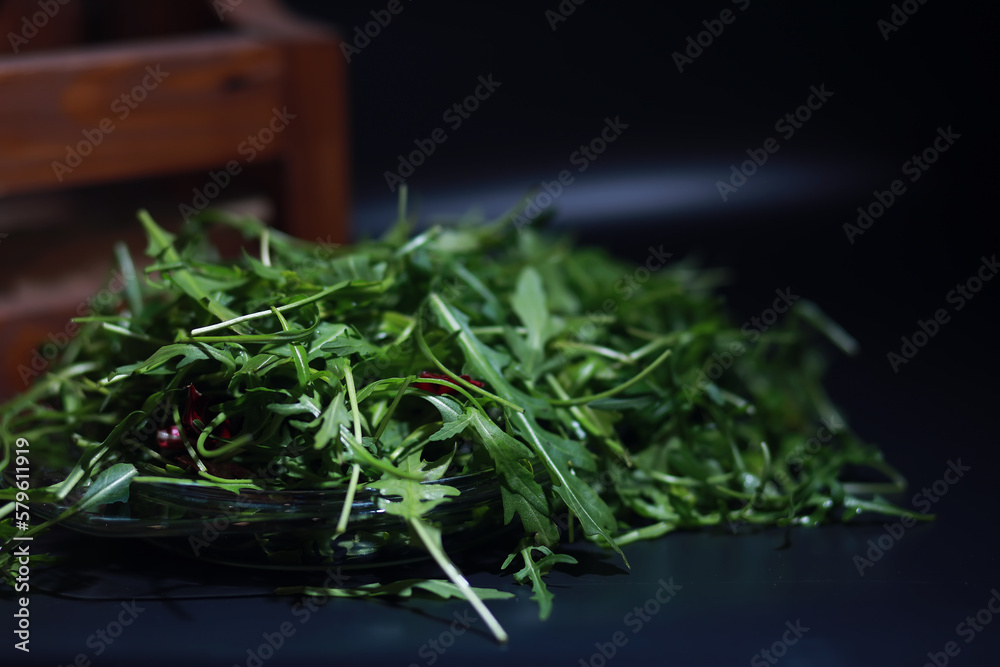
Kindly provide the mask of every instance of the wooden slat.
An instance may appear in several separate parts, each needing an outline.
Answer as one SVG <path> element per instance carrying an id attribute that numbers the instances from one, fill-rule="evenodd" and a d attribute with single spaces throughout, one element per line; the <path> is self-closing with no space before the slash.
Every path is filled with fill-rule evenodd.
<path id="1" fill-rule="evenodd" d="M 297 116 L 287 129 L 289 149 L 284 155 L 283 208 L 282 222 L 290 232 L 305 239 L 344 243 L 349 240 L 348 220 L 350 204 L 350 195 L 346 63 L 339 48 L 340 38 L 332 29 L 299 19 L 274 0 L 242 0 L 226 20 L 253 34 L 262 35 L 281 45 L 286 55 L 286 97 L 289 107 Z"/>
<path id="2" fill-rule="evenodd" d="M 76 0 L 63 4 L 46 3 L 47 12 L 41 8 L 38 0 L 1 0 L 0 5 L 0 54 L 22 54 L 60 47 L 80 40 L 83 32 L 83 10 L 82 3 Z"/>
<path id="3" fill-rule="evenodd" d="M 0 58 L 0 195 L 20 192 L 219 167 L 230 160 L 245 162 L 272 158 L 281 151 L 286 138 L 279 132 L 259 153 L 246 141 L 268 126 L 275 112 L 284 106 L 284 57 L 280 47 L 254 37 L 217 33 L 210 36 L 148 43 Z M 73 161 L 66 146 L 80 153 L 92 150 L 78 162 Z M 122 100 L 133 91 L 145 100 Z M 65 165 L 71 172 L 53 165 L 54 161 Z"/>
<path id="4" fill-rule="evenodd" d="M 287 96 L 289 107 L 299 109 L 299 115 L 288 129 L 288 138 L 297 148 L 287 152 L 285 160 L 285 224 L 293 234 L 312 241 L 322 240 L 333 243 L 346 243 L 349 239 L 348 217 L 350 206 L 350 191 L 345 62 L 335 41 L 312 42 L 301 41 L 285 45 L 288 61 Z M 316 86 L 317 81 L 325 82 L 323 86 Z"/>

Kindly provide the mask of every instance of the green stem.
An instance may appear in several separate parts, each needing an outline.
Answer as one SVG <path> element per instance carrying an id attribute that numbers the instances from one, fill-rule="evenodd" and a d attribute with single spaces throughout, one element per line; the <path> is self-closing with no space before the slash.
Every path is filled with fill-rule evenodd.
<path id="1" fill-rule="evenodd" d="M 194 337 L 204 333 L 230 327 L 234 325 L 262 318 L 273 314 L 272 310 L 268 309 L 232 318 L 225 321 L 191 330 L 190 336 Z M 351 281 L 342 281 L 310 296 L 274 309 L 280 312 L 292 310 L 319 300 L 349 285 Z"/>
<path id="2" fill-rule="evenodd" d="M 301 344 L 292 342 L 290 345 L 298 379 L 302 391 L 305 391 L 310 381 L 310 371 L 303 346 Z M 272 306 L 270 310 L 278 320 L 284 332 L 290 332 L 291 329 L 287 321 L 278 309 Z M 350 386 L 354 386 L 352 378 L 349 382 Z"/>
<path id="3" fill-rule="evenodd" d="M 418 344 L 421 350 L 427 357 L 442 373 L 446 375 L 456 384 L 469 390 L 481 394 L 486 397 L 510 408 L 518 412 L 524 412 L 523 408 L 484 389 L 464 380 L 445 366 L 434 354 L 424 339 L 422 332 L 422 327 L 418 327 L 416 331 L 416 336 Z"/>
<path id="4" fill-rule="evenodd" d="M 549 404 L 556 406 L 571 406 L 584 404 L 611 397 L 625 390 L 643 380 L 664 362 L 671 355 L 671 350 L 667 349 L 656 360 L 637 374 L 625 382 L 613 388 L 603 392 L 566 400 L 548 399 Z"/>
<path id="5" fill-rule="evenodd" d="M 271 267 L 270 246 L 269 240 L 270 236 L 270 229 L 265 226 L 261 232 L 260 241 L 260 247 L 261 263 L 266 267 Z"/>
<path id="6" fill-rule="evenodd" d="M 457 586 L 463 595 L 489 627 L 498 642 L 505 644 L 508 640 L 508 635 L 496 619 L 471 587 L 468 582 L 458 569 L 449 559 L 433 538 L 422 521 L 418 518 L 411 518 L 407 521 L 425 547 L 444 572 L 450 581 Z"/>
<path id="7" fill-rule="evenodd" d="M 351 475 L 342 509 L 336 528 L 336 534 L 340 535 L 346 530 L 360 475 L 360 466 L 356 461 L 352 466 Z M 360 444 L 362 441 L 362 428 L 360 418 L 360 414 L 355 383 L 352 370 L 349 365 L 345 373 L 345 378 L 349 399 L 351 406 L 354 425 L 354 437 Z"/>

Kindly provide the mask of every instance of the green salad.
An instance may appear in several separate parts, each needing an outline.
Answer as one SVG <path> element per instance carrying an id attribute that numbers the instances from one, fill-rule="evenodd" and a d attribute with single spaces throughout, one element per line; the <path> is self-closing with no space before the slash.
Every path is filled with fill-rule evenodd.
<path id="1" fill-rule="evenodd" d="M 900 514 L 879 492 L 902 489 L 900 476 L 850 430 L 822 389 L 821 338 L 849 351 L 854 342 L 807 300 L 797 298 L 775 322 L 738 325 L 728 317 L 718 291 L 725 274 L 668 258 L 660 245 L 637 266 L 544 232 L 544 224 L 515 225 L 516 211 L 492 221 L 466 219 L 418 230 L 403 197 L 398 222 L 380 238 L 342 247 L 292 238 L 253 219 L 209 211 L 171 235 L 141 211 L 149 260 L 142 276 L 123 247 L 116 252 L 124 288 L 95 306 L 60 356 L 26 391 L 0 407 L 0 435 L 4 446 L 0 566 L 11 586 L 18 568 L 9 540 L 38 533 L 78 512 L 129 500 L 129 490 L 141 484 L 213 487 L 234 495 L 251 490 L 341 489 L 346 500 L 330 536 L 352 532 L 351 500 L 365 489 L 379 491 L 379 510 L 399 517 L 408 538 L 437 562 L 444 578 L 351 589 L 350 595 L 422 593 L 467 598 L 501 642 L 507 636 L 482 601 L 507 594 L 471 588 L 444 548 L 434 511 L 461 498 L 448 478 L 488 473 L 502 504 L 501 521 L 514 527 L 509 557 L 495 567 L 532 588 L 542 619 L 553 609 L 545 578 L 554 566 L 576 562 L 558 550 L 560 542 L 583 538 L 615 551 L 627 565 L 622 546 L 682 529 L 707 528 L 736 532 L 743 526 L 815 524 L 871 513 Z M 57 482 L 19 487 L 15 474 L 17 442 L 30 442 L 32 463 L 64 470 Z M 31 502 L 69 505 L 61 515 L 25 530 L 14 520 L 27 497 Z M 243 235 L 243 256 L 225 260 L 207 238 L 219 226 Z M 845 477 L 858 468 L 874 470 L 885 482 L 864 484 Z"/>

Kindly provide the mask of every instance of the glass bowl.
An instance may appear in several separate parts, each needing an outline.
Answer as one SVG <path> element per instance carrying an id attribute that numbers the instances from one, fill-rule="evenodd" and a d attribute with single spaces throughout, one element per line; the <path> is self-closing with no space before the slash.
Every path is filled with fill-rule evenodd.
<path id="1" fill-rule="evenodd" d="M 90 508 L 64 520 L 61 525 L 86 534 L 110 537 L 138 537 L 175 552 L 202 560 L 247 567 L 283 569 L 367 568 L 419 561 L 429 557 L 409 531 L 404 519 L 379 508 L 380 491 L 372 488 L 359 487 L 352 502 L 347 529 L 339 535 L 335 530 L 346 500 L 345 489 L 291 490 L 286 491 L 246 489 L 236 493 L 210 487 L 182 486 L 162 483 L 132 484 L 129 500 Z M 457 488 L 461 493 L 429 511 L 424 517 L 441 529 L 444 545 L 449 554 L 494 539 L 503 525 L 499 481 L 492 470 L 441 479 L 426 484 L 444 484 Z M 44 518 L 55 517 L 83 493 L 75 490 L 64 504 L 32 504 L 33 509 Z"/>

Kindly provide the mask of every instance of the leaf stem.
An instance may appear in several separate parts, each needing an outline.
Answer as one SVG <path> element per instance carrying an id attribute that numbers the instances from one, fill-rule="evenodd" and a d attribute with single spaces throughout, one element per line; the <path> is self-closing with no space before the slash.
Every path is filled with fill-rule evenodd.
<path id="1" fill-rule="evenodd" d="M 204 333 L 230 327 L 234 325 L 262 318 L 273 314 L 272 310 L 268 309 L 232 318 L 225 321 L 191 330 L 190 336 L 194 337 Z M 319 292 L 289 304 L 275 308 L 279 313 L 295 309 L 321 299 L 349 285 L 351 281 L 342 281 Z"/>
<path id="2" fill-rule="evenodd" d="M 270 246 L 269 242 L 270 234 L 270 229 L 265 226 L 261 232 L 260 241 L 260 249 L 261 263 L 266 267 L 271 267 Z"/>
<path id="3" fill-rule="evenodd" d="M 625 390 L 643 380 L 665 361 L 671 354 L 671 349 L 665 351 L 654 361 L 628 380 L 618 386 L 603 392 L 575 398 L 562 400 L 558 399 L 548 399 L 549 404 L 556 406 L 571 406 L 584 404 L 611 397 Z"/>
<path id="4" fill-rule="evenodd" d="M 409 518 L 408 523 L 420 539 L 424 546 L 443 570 L 450 581 L 457 586 L 463 595 L 486 623 L 499 643 L 508 643 L 508 635 L 490 611 L 472 589 L 468 582 L 455 565 L 451 562 L 427 529 L 423 521 L 419 518 Z"/>
<path id="5" fill-rule="evenodd" d="M 456 384 L 469 390 L 483 395 L 490 399 L 499 403 L 518 412 L 524 412 L 523 408 L 514 403 L 494 394 L 463 379 L 446 367 L 436 356 L 430 348 L 423 336 L 422 327 L 418 327 L 416 331 L 416 336 L 418 344 L 421 350 L 427 357 L 442 373 L 446 375 Z"/>
<path id="6" fill-rule="evenodd" d="M 342 534 L 346 530 L 360 475 L 360 466 L 356 461 L 352 466 L 350 481 L 348 485 L 342 509 L 336 528 L 336 535 Z M 345 371 L 345 379 L 349 400 L 351 405 L 355 439 L 360 443 L 362 442 L 362 428 L 360 418 L 360 413 L 355 383 L 352 370 L 349 365 Z"/>

